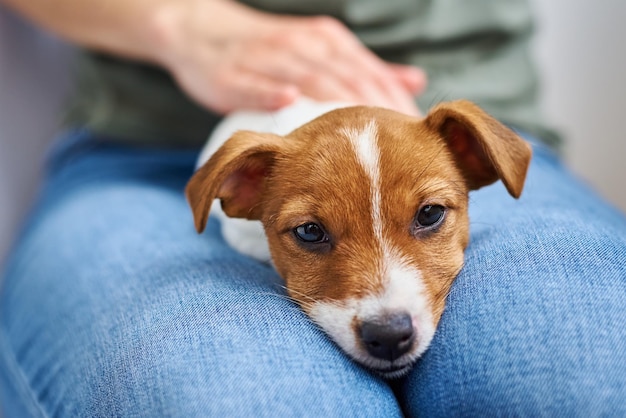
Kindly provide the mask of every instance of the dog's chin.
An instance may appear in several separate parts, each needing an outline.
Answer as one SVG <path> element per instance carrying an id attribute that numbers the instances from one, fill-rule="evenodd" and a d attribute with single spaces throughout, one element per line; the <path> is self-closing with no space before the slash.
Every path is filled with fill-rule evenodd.
<path id="1" fill-rule="evenodd" d="M 409 374 L 414 365 L 427 349 L 429 344 L 429 340 L 415 347 L 409 352 L 398 358 L 393 361 L 379 359 L 372 356 L 364 350 L 360 348 L 348 345 L 344 346 L 339 345 L 342 350 L 357 363 L 368 370 L 381 377 L 389 380 L 402 378 Z"/>
<path id="2" fill-rule="evenodd" d="M 392 362 L 380 360 L 367 356 L 360 355 L 358 356 L 352 356 L 355 361 L 377 375 L 385 379 L 398 379 L 407 375 L 411 370 L 419 357 L 419 355 L 412 354 L 408 354 Z"/>
<path id="3" fill-rule="evenodd" d="M 385 379 L 392 380 L 401 378 L 407 375 L 413 367 L 413 362 L 408 364 L 399 366 L 391 366 L 387 368 L 378 369 L 376 368 L 371 368 L 372 371 L 380 376 Z"/>
<path id="4" fill-rule="evenodd" d="M 427 350 L 430 344 L 430 338 L 420 342 L 411 350 L 400 357 L 392 361 L 379 359 L 372 356 L 367 353 L 363 349 L 351 347 L 343 350 L 355 361 L 375 374 L 385 379 L 391 380 L 403 378 L 408 375 L 418 360 Z"/>

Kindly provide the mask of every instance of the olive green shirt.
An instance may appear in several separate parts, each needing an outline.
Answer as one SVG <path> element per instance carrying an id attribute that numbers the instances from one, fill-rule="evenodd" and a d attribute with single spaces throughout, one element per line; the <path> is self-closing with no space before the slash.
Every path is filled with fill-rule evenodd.
<path id="1" fill-rule="evenodd" d="M 530 5 L 525 0 L 245 0 L 250 6 L 272 12 L 308 15 L 330 15 L 342 20 L 371 49 L 386 61 L 417 65 L 427 72 L 429 81 L 427 91 L 418 98 L 419 107 L 425 112 L 436 103 L 461 98 L 472 100 L 506 124 L 534 135 L 551 145 L 557 145 L 558 137 L 543 123 L 538 102 L 538 79 L 530 54 L 530 39 L 533 27 Z M 78 59 L 76 91 L 68 110 L 68 124 L 84 126 L 112 140 L 158 145 L 201 146 L 219 120 L 219 116 L 196 105 L 180 91 L 168 74 L 157 68 L 84 50 Z"/>

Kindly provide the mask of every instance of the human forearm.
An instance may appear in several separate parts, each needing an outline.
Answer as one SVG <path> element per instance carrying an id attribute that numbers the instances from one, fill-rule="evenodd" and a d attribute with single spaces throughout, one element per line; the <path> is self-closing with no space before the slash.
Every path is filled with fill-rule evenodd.
<path id="1" fill-rule="evenodd" d="M 287 105 L 301 95 L 324 101 L 338 101 L 387 107 L 415 115 L 419 113 L 412 97 L 425 87 L 425 76 L 415 68 L 388 65 L 361 44 L 354 34 L 340 22 L 328 17 L 297 17 L 261 12 L 230 0 L 0 0 L 38 24 L 82 46 L 114 55 L 146 61 L 160 66 L 168 71 L 187 95 L 206 108 L 221 113 L 247 108 L 272 110 Z"/>
<path id="2" fill-rule="evenodd" d="M 229 0 L 104 0 L 97 1 L 72 0 L 0 0 L 4 4 L 38 25 L 78 45 L 92 49 L 104 51 L 112 54 L 147 61 L 164 66 L 164 61 L 176 37 L 181 36 L 177 31 L 184 25 L 181 21 L 190 19 L 194 16 L 202 16 L 207 27 L 214 29 L 217 38 L 230 35 L 236 28 L 226 26 L 224 22 L 229 21 L 230 16 L 236 14 L 237 19 L 244 19 L 249 15 L 251 21 L 256 12 Z"/>

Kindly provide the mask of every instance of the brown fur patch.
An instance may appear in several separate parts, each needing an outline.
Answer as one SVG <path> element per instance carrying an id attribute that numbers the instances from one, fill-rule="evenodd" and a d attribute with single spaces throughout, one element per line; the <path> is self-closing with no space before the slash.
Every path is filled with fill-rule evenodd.
<path id="1" fill-rule="evenodd" d="M 264 224 L 275 267 L 285 280 L 291 296 L 299 302 L 305 311 L 316 301 L 338 301 L 378 293 L 384 284 L 380 275 L 383 252 L 372 225 L 371 180 L 345 134 L 345 130 L 360 130 L 373 121 L 377 129 L 376 143 L 379 151 L 381 214 L 384 240 L 405 260 L 421 273 L 436 325 L 443 311 L 447 294 L 463 263 L 463 254 L 469 239 L 468 190 L 480 187 L 501 178 L 513 196 L 521 193 L 530 155 L 529 147 L 511 131 L 468 102 L 439 105 L 427 118 L 421 120 L 379 108 L 358 107 L 335 110 L 307 124 L 284 137 L 241 132 L 225 144 L 192 179 L 186 191 L 199 229 L 203 230 L 211 200 L 217 197 L 224 199 L 224 208 L 232 207 L 230 215 L 262 220 Z M 306 246 L 295 237 L 294 228 L 309 222 L 319 223 L 330 237 L 326 246 Z M 446 208 L 445 220 L 436 228 L 419 230 L 414 227 L 416 214 L 423 205 L 440 205 Z M 243 185 L 229 183 L 237 169 L 246 181 Z M 245 190 L 244 197 L 236 190 Z"/>

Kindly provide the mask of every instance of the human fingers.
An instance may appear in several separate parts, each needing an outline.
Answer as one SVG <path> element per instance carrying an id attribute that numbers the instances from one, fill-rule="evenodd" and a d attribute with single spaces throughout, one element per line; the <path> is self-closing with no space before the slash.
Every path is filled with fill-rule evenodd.
<path id="1" fill-rule="evenodd" d="M 390 69 L 401 84 L 410 92 L 416 96 L 421 95 L 425 90 L 428 84 L 428 80 L 426 72 L 420 68 L 413 66 L 405 65 L 401 64 L 387 63 Z"/>
<path id="2" fill-rule="evenodd" d="M 172 72 L 177 82 L 190 97 L 199 104 L 220 114 L 226 114 L 235 110 L 245 109 L 254 110 L 276 110 L 293 102 L 302 93 L 296 86 L 287 82 L 280 81 L 247 70 L 226 65 L 217 68 L 200 62 L 181 66 L 184 69 Z"/>
<path id="3" fill-rule="evenodd" d="M 411 114 L 418 114 L 412 94 L 398 79 L 394 73 L 383 61 L 370 51 L 343 25 L 333 19 L 323 17 L 311 19 L 308 30 L 310 41 L 304 40 L 308 47 L 295 49 L 300 58 L 309 61 L 309 65 L 318 65 L 322 71 L 334 77 L 343 85 L 357 95 L 359 101 L 371 105 L 383 106 Z"/>
<path id="4" fill-rule="evenodd" d="M 243 109 L 254 110 L 277 110 L 292 103 L 300 94 L 300 90 L 295 85 L 270 78 L 254 72 L 244 70 L 242 71 L 234 72 L 230 78 L 220 82 L 212 99 L 213 106 L 218 112 L 226 114 L 235 110 Z"/>
<path id="5" fill-rule="evenodd" d="M 293 52 L 294 48 L 305 48 L 309 45 L 301 36 L 295 35 L 288 40 L 284 38 L 271 40 L 267 42 L 263 41 L 256 45 L 252 45 L 244 51 L 237 53 L 239 60 L 236 64 L 240 69 L 281 82 L 289 83 L 297 87 L 303 94 L 314 99 L 329 101 L 342 101 L 358 103 L 361 99 L 335 75 L 321 67 L 318 62 L 304 59 L 298 54 Z M 321 52 L 315 52 L 313 54 L 319 56 Z"/>

